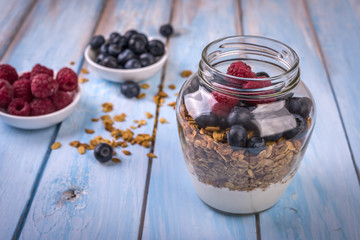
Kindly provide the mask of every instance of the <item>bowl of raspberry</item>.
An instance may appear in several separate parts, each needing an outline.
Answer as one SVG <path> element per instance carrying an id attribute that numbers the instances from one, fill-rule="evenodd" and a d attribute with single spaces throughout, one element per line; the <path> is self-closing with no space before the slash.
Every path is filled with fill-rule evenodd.
<path id="1" fill-rule="evenodd" d="M 7 64 L 0 64 L 0 119 L 4 122 L 14 127 L 25 129 L 36 129 L 45 128 L 56 124 L 67 118 L 74 110 L 80 99 L 81 91 L 78 82 L 78 77 L 76 73 L 69 68 L 65 67 L 61 69 L 55 74 L 53 70 L 39 64 L 36 64 L 31 71 L 18 74 L 15 68 Z"/>
<path id="2" fill-rule="evenodd" d="M 107 40 L 101 35 L 97 35 L 92 38 L 84 54 L 85 58 L 89 64 L 89 68 L 93 72 L 100 78 L 116 82 L 121 82 L 128 81 L 139 82 L 149 78 L 156 74 L 163 66 L 167 58 L 167 52 L 164 43 L 158 39 L 148 38 L 146 35 L 135 30 L 129 30 L 122 35 L 117 32 L 112 32 Z"/>

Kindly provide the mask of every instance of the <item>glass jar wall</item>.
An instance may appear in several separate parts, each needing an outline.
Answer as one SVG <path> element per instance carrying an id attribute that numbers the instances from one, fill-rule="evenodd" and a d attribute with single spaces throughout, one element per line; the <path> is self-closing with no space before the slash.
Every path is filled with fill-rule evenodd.
<path id="1" fill-rule="evenodd" d="M 176 111 L 179 133 L 186 164 L 196 191 L 202 200 L 213 208 L 226 212 L 244 214 L 262 211 L 274 205 L 280 198 L 290 183 L 298 168 L 313 130 L 315 119 L 315 109 L 313 99 L 308 89 L 300 79 L 299 59 L 295 51 L 283 43 L 267 38 L 251 36 L 235 36 L 217 40 L 209 44 L 203 51 L 198 72 L 194 74 L 184 83 L 177 100 Z"/>

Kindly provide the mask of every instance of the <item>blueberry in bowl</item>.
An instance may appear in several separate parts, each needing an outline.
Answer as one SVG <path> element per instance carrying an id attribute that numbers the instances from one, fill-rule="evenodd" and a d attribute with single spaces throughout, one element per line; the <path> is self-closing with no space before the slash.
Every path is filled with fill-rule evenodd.
<path id="1" fill-rule="evenodd" d="M 85 58 L 89 64 L 89 69 L 100 78 L 116 82 L 123 82 L 128 81 L 139 82 L 149 78 L 156 74 L 161 69 L 165 62 L 168 54 L 164 43 L 157 39 L 149 37 L 145 34 L 133 29 L 122 33 L 115 31 L 111 33 L 107 39 L 101 35 L 97 35 L 92 38 L 84 53 Z"/>

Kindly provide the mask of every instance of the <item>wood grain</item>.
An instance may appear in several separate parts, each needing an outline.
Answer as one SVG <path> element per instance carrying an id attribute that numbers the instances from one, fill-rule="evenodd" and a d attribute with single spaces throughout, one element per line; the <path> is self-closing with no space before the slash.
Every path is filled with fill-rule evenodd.
<path id="1" fill-rule="evenodd" d="M 163 117 L 170 123 L 166 124 L 158 124 L 157 136 L 155 146 L 155 154 L 159 157 L 153 160 L 147 208 L 143 235 L 143 239 L 256 239 L 254 215 L 244 216 L 237 216 L 225 215 L 215 211 L 203 203 L 198 197 L 190 181 L 183 156 L 177 131 L 175 113 L 172 107 L 166 105 L 176 100 L 175 93 L 178 92 L 185 79 L 180 77 L 181 70 L 188 70 L 197 71 L 197 65 L 201 57 L 201 52 L 204 47 L 213 40 L 236 33 L 235 23 L 235 1 L 176 1 L 173 26 L 179 29 L 187 30 L 184 34 L 170 39 L 170 56 L 163 85 L 165 91 L 169 96 L 164 105 L 160 109 L 159 118 Z M 168 88 L 168 84 L 175 84 L 177 88 L 173 90 Z"/>
<path id="2" fill-rule="evenodd" d="M 69 3 L 62 1 L 44 1 L 38 2 L 17 34 L 5 55 L 3 61 L 12 65 L 20 72 L 30 70 L 35 63 L 42 63 L 57 70 L 61 67 L 66 66 L 74 59 L 81 59 L 83 49 L 96 21 L 100 4 L 99 0 L 93 0 L 86 9 L 79 10 L 80 1 Z M 56 128 L 52 127 L 40 130 L 27 131 L 11 127 L 0 121 L 1 144 L 0 157 L 0 196 L 0 218 L 4 220 L 0 222 L 0 233 L 2 239 L 10 239 L 27 204 L 32 198 L 32 190 L 37 188 L 35 179 L 41 176 L 41 170 L 47 160 L 50 141 L 57 132 Z M 68 7 L 79 11 L 64 11 Z M 82 30 L 76 32 L 73 28 Z M 17 14 L 16 10 L 11 14 Z"/>
<path id="3" fill-rule="evenodd" d="M 244 22 L 245 34 L 261 35 L 277 39 L 293 47 L 300 57 L 300 62 L 302 78 L 309 88 L 315 99 L 317 107 L 317 120 L 314 132 L 301 166 L 291 185 L 279 203 L 271 209 L 260 214 L 261 232 L 261 239 L 359 239 L 360 209 L 360 190 L 350 153 L 339 115 L 325 71 L 315 44 L 315 39 L 303 5 L 301 1 L 262 1 L 243 1 Z M 344 17 L 338 11 L 337 19 Z M 350 42 L 346 47 L 353 48 Z M 322 6 L 326 6 L 325 1 Z"/>
<path id="4" fill-rule="evenodd" d="M 328 76 L 332 85 L 332 89 L 335 94 L 338 106 L 346 132 L 358 173 L 358 177 L 360 182 L 360 150 L 359 146 L 360 138 L 360 131 L 359 127 L 360 119 L 359 109 L 360 101 L 360 96 L 359 92 L 360 86 L 360 79 L 356 76 L 360 75 L 359 62 L 360 47 L 358 43 L 360 36 L 360 2 L 351 0 L 341 1 L 332 0 L 330 1 L 307 1 L 307 6 L 316 31 L 324 61 L 327 68 Z M 338 16 L 332 19 L 331 15 Z"/>
<path id="5" fill-rule="evenodd" d="M 0 34 L 0 59 L 13 39 L 19 28 L 25 20 L 29 12 L 36 1 L 36 0 L 23 1 L 19 0 L 9 1 L 5 0 L 1 0 L 0 3 L 1 8 L 0 9 L 0 27 L 1 25 Z"/>
<path id="6" fill-rule="evenodd" d="M 75 113 L 69 118 L 63 122 L 56 140 L 62 143 L 63 147 L 52 152 L 25 225 L 21 237 L 25 239 L 34 238 L 55 239 L 53 238 L 72 239 L 137 239 L 138 233 L 148 160 L 147 153 L 151 150 L 137 145 L 126 147 L 132 154 L 126 157 L 122 152 L 120 147 L 115 149 L 122 162 L 118 164 L 103 165 L 98 162 L 93 155 L 93 151 L 89 151 L 82 155 L 78 154 L 77 150 L 69 146 L 69 142 L 76 140 L 88 143 L 91 138 L 99 135 L 111 139 L 109 132 L 105 131 L 101 121 L 92 123 L 91 119 L 105 114 L 100 106 L 105 102 L 112 102 L 115 110 L 107 114 L 113 115 L 123 113 L 127 113 L 126 122 L 116 123 L 115 126 L 124 130 L 132 125 L 136 126 L 134 120 L 146 119 L 147 125 L 133 131 L 135 134 L 142 133 L 152 134 L 154 119 L 147 119 L 144 112 L 150 112 L 155 116 L 156 105 L 151 98 L 156 94 L 160 79 L 161 71 L 152 78 L 146 81 L 151 87 L 143 92 L 147 94 L 146 98 L 140 100 L 136 99 L 126 99 L 120 92 L 120 84 L 113 83 L 99 79 L 92 74 L 80 76 L 89 78 L 89 82 L 82 84 L 83 93 L 81 101 Z M 108 35 L 111 31 L 118 31 L 122 33 L 131 28 L 143 31 L 148 35 L 158 37 L 158 27 L 169 20 L 170 7 L 168 1 L 138 1 L 108 1 L 101 19 L 97 28 L 96 33 Z M 84 128 L 96 130 L 94 134 L 90 135 L 84 132 Z M 70 191 L 77 192 L 76 196 L 66 199 Z"/>

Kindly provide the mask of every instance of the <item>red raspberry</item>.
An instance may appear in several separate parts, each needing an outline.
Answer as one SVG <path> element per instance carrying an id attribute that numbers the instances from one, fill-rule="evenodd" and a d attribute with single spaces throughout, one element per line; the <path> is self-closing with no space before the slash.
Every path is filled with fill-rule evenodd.
<path id="1" fill-rule="evenodd" d="M 272 85 L 271 81 L 267 80 L 268 81 L 250 81 L 243 84 L 242 88 L 245 89 L 254 89 L 267 87 L 272 86 Z M 277 99 L 273 98 L 270 98 L 266 99 L 260 99 L 252 100 L 251 103 L 257 104 L 274 102 Z M 267 90 L 265 91 L 257 92 L 252 95 L 260 95 L 271 94 L 275 92 L 274 90 Z M 266 78 L 264 77 L 257 77 L 260 78 Z"/>
<path id="2" fill-rule="evenodd" d="M 13 86 L 14 98 L 21 98 L 25 100 L 26 102 L 30 102 L 33 98 L 33 96 L 31 90 L 31 83 L 29 79 L 23 78 L 21 77 L 20 79 L 14 82 Z"/>
<path id="3" fill-rule="evenodd" d="M 256 76 L 256 74 L 255 73 L 251 71 L 251 67 L 245 63 L 241 61 L 237 61 L 237 62 L 230 63 L 232 64 L 228 67 L 227 72 L 227 74 L 238 77 L 247 78 L 255 78 Z"/>
<path id="4" fill-rule="evenodd" d="M 65 67 L 61 69 L 60 69 L 58 73 L 57 72 L 56 80 L 58 81 L 60 90 L 68 91 L 72 91 L 78 88 L 78 76 L 72 69 Z"/>
<path id="5" fill-rule="evenodd" d="M 31 101 L 30 106 L 30 114 L 31 116 L 35 116 L 42 115 L 54 112 L 55 111 L 55 107 L 49 98 L 35 98 Z"/>
<path id="6" fill-rule="evenodd" d="M 20 79 L 26 79 L 30 80 L 31 78 L 31 72 L 26 72 L 22 74 L 19 78 Z"/>
<path id="7" fill-rule="evenodd" d="M 53 70 L 39 64 L 36 64 L 33 68 L 31 72 L 31 75 L 30 80 L 32 81 L 33 79 L 36 75 L 41 73 L 46 74 L 52 77 L 54 77 L 54 75 Z"/>
<path id="8" fill-rule="evenodd" d="M 29 103 L 25 101 L 21 98 L 14 98 L 8 106 L 7 111 L 10 114 L 20 116 L 29 116 L 30 112 L 30 107 Z"/>
<path id="9" fill-rule="evenodd" d="M 50 97 L 50 98 L 56 109 L 57 110 L 61 109 L 65 107 L 71 103 L 73 99 L 73 95 L 71 93 L 59 90 L 59 91 Z"/>
<path id="10" fill-rule="evenodd" d="M 13 97 L 13 89 L 9 82 L 7 80 L 1 79 L 0 80 L 0 108 L 2 108 L 6 109 L 8 105 L 11 101 Z"/>
<path id="11" fill-rule="evenodd" d="M 58 82 L 48 75 L 46 74 L 37 74 L 33 79 L 31 83 L 31 89 L 32 93 L 35 97 L 42 98 L 48 97 L 54 94 L 58 91 L 59 86 Z"/>
<path id="12" fill-rule="evenodd" d="M 7 81 L 11 84 L 18 79 L 18 75 L 15 69 L 11 66 L 7 64 L 1 64 L 0 67 L 0 79 L 3 79 Z"/>
<path id="13" fill-rule="evenodd" d="M 211 109 L 213 113 L 221 117 L 227 116 L 230 112 L 231 109 L 235 106 L 236 106 L 239 101 L 239 100 L 237 97 L 224 94 L 218 91 L 213 91 L 212 94 L 213 98 L 214 97 L 209 104 L 211 105 Z"/>

